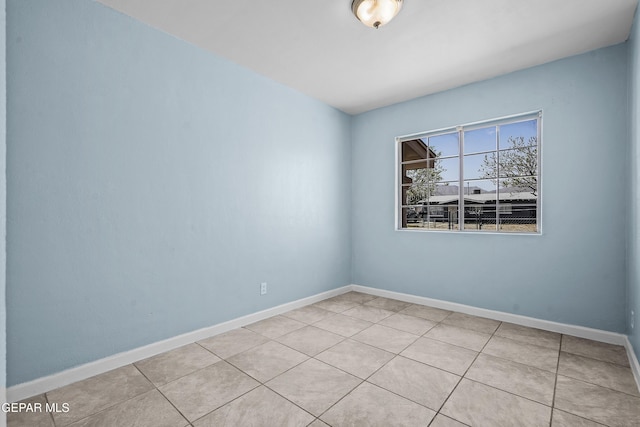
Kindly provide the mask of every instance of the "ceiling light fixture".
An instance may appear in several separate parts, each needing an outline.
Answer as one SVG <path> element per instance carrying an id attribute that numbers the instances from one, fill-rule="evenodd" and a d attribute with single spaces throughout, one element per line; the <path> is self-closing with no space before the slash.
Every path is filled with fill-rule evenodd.
<path id="1" fill-rule="evenodd" d="M 392 20 L 399 12 L 403 4 L 403 0 L 353 0 L 352 5 L 352 11 L 357 18 L 365 25 L 376 29 Z"/>

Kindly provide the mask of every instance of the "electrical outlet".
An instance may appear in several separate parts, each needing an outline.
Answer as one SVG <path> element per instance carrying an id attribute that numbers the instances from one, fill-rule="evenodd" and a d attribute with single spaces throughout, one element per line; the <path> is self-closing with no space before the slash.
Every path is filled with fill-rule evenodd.
<path id="1" fill-rule="evenodd" d="M 635 326 L 635 314 L 633 310 L 631 310 L 630 322 L 631 330 L 633 330 Z"/>
<path id="2" fill-rule="evenodd" d="M 267 292 L 267 283 L 262 281 L 260 289 L 260 293 L 261 295 L 265 295 Z"/>

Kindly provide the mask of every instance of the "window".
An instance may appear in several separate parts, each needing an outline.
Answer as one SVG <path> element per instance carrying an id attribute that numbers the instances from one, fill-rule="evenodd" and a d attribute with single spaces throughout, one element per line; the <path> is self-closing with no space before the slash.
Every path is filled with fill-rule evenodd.
<path id="1" fill-rule="evenodd" d="M 522 115 L 397 138 L 398 160 L 397 228 L 408 230 L 540 233 L 540 187 L 541 111 L 530 114 Z"/>

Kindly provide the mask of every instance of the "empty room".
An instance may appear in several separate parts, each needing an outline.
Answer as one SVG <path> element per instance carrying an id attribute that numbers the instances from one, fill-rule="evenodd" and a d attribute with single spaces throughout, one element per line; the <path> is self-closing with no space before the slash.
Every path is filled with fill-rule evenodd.
<path id="1" fill-rule="evenodd" d="M 3 59 L 0 163 L 0 230 L 6 235 L 0 250 L 0 340 L 1 426 L 51 427 L 364 426 L 498 427 L 640 426 L 640 23 L 637 0 L 328 0 L 317 2 L 294 0 L 0 0 Z"/>

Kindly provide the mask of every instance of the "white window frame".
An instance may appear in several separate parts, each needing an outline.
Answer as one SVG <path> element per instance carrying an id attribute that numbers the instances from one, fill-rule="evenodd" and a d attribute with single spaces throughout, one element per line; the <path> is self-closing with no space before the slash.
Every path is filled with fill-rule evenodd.
<path id="1" fill-rule="evenodd" d="M 421 232 L 452 233 L 489 234 L 514 235 L 542 235 L 542 229 L 542 113 L 542 109 L 535 111 L 476 122 L 401 136 L 395 138 L 396 147 L 395 170 L 395 231 Z M 464 167 L 463 163 L 464 157 L 464 132 L 491 126 L 500 126 L 533 119 L 537 119 L 537 161 L 538 171 L 537 178 L 536 231 L 526 232 L 500 231 L 499 227 L 490 231 L 478 231 L 464 228 Z M 458 230 L 437 230 L 426 228 L 402 227 L 402 211 L 403 207 L 402 198 L 402 143 L 411 140 L 431 137 L 454 132 L 458 132 L 458 156 L 460 160 L 459 176 L 458 213 Z M 496 202 L 496 209 L 498 216 L 502 209 L 498 199 Z"/>

